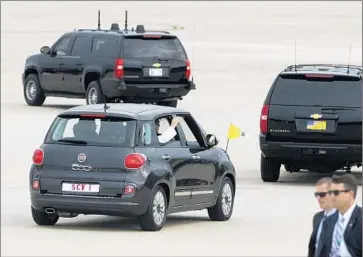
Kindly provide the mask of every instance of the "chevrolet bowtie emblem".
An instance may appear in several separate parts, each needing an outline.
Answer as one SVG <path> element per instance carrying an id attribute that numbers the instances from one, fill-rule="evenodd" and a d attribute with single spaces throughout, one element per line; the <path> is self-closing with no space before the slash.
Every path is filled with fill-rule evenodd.
<path id="1" fill-rule="evenodd" d="M 317 114 L 312 114 L 311 113 L 310 118 L 314 119 L 318 119 L 322 117 L 322 115 L 315 113 Z"/>
<path id="2" fill-rule="evenodd" d="M 162 65 L 159 63 L 154 63 L 152 66 L 156 68 L 158 68 Z"/>

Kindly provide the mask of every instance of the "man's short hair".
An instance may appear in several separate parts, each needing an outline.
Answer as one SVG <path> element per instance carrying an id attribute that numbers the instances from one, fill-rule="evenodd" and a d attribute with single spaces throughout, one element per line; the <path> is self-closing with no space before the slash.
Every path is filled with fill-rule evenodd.
<path id="1" fill-rule="evenodd" d="M 324 178 L 319 178 L 321 179 L 317 180 L 316 185 L 318 186 L 326 184 L 329 186 L 330 186 L 332 182 L 332 178 L 330 177 L 322 177 Z"/>
<path id="2" fill-rule="evenodd" d="M 335 184 L 342 184 L 344 185 L 344 189 L 347 190 L 353 191 L 354 195 L 354 198 L 356 198 L 357 191 L 358 187 L 358 183 L 355 177 L 356 176 L 354 176 L 350 174 L 346 174 L 342 175 L 334 175 L 332 179 L 332 182 Z"/>

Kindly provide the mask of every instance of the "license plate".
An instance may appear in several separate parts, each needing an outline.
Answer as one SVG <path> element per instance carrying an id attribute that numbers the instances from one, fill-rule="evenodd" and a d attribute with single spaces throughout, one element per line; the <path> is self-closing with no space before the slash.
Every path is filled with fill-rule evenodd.
<path id="1" fill-rule="evenodd" d="M 92 184 L 74 183 L 63 183 L 62 186 L 62 191 L 69 192 L 79 192 L 98 193 L 99 191 L 99 187 L 101 187 L 97 184 Z"/>
<path id="2" fill-rule="evenodd" d="M 162 70 L 161 68 L 150 68 L 149 71 L 149 76 L 155 77 L 159 77 L 163 75 Z"/>
<path id="3" fill-rule="evenodd" d="M 326 125 L 326 121 L 319 121 L 311 120 L 310 121 L 309 120 L 307 124 L 307 128 L 308 130 L 321 131 L 325 131 L 327 126 Z"/>

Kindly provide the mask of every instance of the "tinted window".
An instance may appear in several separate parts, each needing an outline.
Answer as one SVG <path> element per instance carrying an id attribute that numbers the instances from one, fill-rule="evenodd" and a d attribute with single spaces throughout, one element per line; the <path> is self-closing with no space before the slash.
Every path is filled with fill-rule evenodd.
<path id="1" fill-rule="evenodd" d="M 85 55 L 90 52 L 91 40 L 89 40 L 89 38 L 82 36 L 78 36 L 75 41 L 72 50 L 72 55 L 75 56 L 81 56 Z"/>
<path id="2" fill-rule="evenodd" d="M 300 76 L 287 76 L 278 78 L 277 82 L 274 88 L 270 103 L 280 105 L 302 105 L 332 106 L 355 107 L 362 107 L 362 81 L 348 77 L 337 77 L 334 79 L 306 79 L 304 75 Z"/>
<path id="3" fill-rule="evenodd" d="M 57 51 L 57 55 L 65 55 L 69 54 L 69 46 L 71 37 L 67 37 L 69 36 L 63 38 L 55 45 L 54 50 L 56 53 Z"/>
<path id="4" fill-rule="evenodd" d="M 139 58 L 152 57 L 150 58 L 157 57 L 163 59 L 178 59 L 185 60 L 186 56 L 183 48 L 179 40 L 176 38 L 147 39 L 141 38 L 125 38 L 124 43 L 124 58 Z"/>
<path id="5" fill-rule="evenodd" d="M 92 48 L 92 53 L 97 56 L 113 57 L 114 56 L 118 54 L 119 47 L 117 47 L 118 43 L 118 38 L 114 37 L 96 37 L 93 39 Z"/>
<path id="6" fill-rule="evenodd" d="M 86 141 L 87 145 L 104 146 L 111 146 L 132 147 L 133 145 L 135 133 L 136 121 L 132 120 L 116 118 L 86 118 L 74 116 L 63 117 L 57 117 L 46 139 L 46 143 L 54 143 L 65 144 L 68 142 L 62 142 L 57 140 L 79 140 Z"/>

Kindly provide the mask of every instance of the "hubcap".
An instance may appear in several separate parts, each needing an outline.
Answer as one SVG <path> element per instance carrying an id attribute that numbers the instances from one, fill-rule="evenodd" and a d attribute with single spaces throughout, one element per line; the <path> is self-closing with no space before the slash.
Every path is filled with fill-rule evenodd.
<path id="1" fill-rule="evenodd" d="M 29 100 L 33 100 L 35 98 L 36 94 L 36 89 L 37 91 L 36 85 L 34 81 L 29 81 L 26 85 L 26 95 Z"/>
<path id="2" fill-rule="evenodd" d="M 88 100 L 89 104 L 97 104 L 97 93 L 96 89 L 92 88 L 93 89 L 90 89 L 88 96 Z"/>
<path id="3" fill-rule="evenodd" d="M 231 186 L 227 183 L 226 183 L 223 188 L 222 191 L 222 200 L 221 204 L 222 206 L 222 210 L 225 216 L 228 216 L 231 210 L 232 206 L 232 191 Z"/>
<path id="4" fill-rule="evenodd" d="M 155 224 L 159 225 L 158 226 L 162 224 L 165 214 L 165 200 L 163 194 L 159 191 L 158 191 L 155 196 L 153 202 L 153 217 Z"/>

